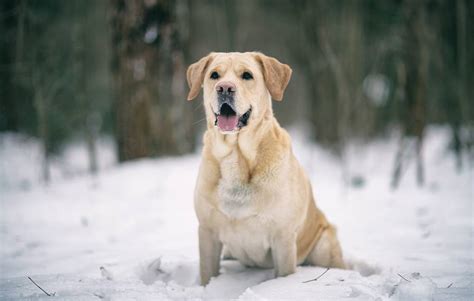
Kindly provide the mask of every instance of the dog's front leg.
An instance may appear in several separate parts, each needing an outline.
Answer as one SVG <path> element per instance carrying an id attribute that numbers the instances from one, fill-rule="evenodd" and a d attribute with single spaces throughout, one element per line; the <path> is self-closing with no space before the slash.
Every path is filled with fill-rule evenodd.
<path id="1" fill-rule="evenodd" d="M 210 230 L 202 226 L 199 226 L 199 241 L 200 263 L 200 270 L 201 284 L 206 286 L 209 282 L 211 277 L 217 276 L 219 272 L 220 264 L 220 259 L 222 247 L 222 243 L 218 239 L 216 234 Z"/>
<path id="2" fill-rule="evenodd" d="M 279 233 L 273 237 L 272 242 L 272 254 L 275 271 L 275 277 L 281 277 L 286 276 L 295 272 L 296 270 L 297 253 L 296 242 L 296 233 Z"/>

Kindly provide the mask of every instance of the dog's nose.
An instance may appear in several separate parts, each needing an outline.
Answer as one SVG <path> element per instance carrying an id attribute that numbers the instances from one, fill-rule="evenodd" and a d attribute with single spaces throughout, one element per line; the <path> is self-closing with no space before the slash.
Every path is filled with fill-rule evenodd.
<path id="1" fill-rule="evenodd" d="M 219 95 L 227 95 L 232 96 L 235 94 L 236 90 L 236 85 L 231 82 L 221 82 L 216 85 L 216 90 Z"/>

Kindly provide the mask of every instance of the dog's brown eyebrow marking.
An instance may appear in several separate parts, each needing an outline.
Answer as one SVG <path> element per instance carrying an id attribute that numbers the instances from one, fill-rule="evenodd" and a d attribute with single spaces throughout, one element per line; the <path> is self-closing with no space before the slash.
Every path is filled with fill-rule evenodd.
<path id="1" fill-rule="evenodd" d="M 234 72 L 235 72 L 240 75 L 244 72 L 248 72 L 253 75 L 256 73 L 252 70 L 252 66 L 249 65 L 241 62 L 239 62 L 239 64 L 234 67 Z"/>
<path id="2" fill-rule="evenodd" d="M 221 64 L 219 64 L 211 68 L 209 68 L 208 75 L 209 75 L 213 72 L 218 72 L 220 76 L 221 75 L 222 75 L 226 73 L 226 68 Z"/>

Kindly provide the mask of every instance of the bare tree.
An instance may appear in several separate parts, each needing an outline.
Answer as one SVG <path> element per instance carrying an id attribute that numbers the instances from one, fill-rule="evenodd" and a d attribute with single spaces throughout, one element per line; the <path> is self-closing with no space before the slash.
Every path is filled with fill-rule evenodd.
<path id="1" fill-rule="evenodd" d="M 34 104 L 37 116 L 38 132 L 38 137 L 40 138 L 42 149 L 42 179 L 46 184 L 50 182 L 50 161 L 51 147 L 49 131 L 49 124 L 48 111 L 54 99 L 60 90 L 66 83 L 68 79 L 67 75 L 61 73 L 56 67 L 56 63 L 53 55 L 47 54 L 43 57 L 41 50 L 38 50 L 36 62 L 30 71 L 30 75 L 29 79 L 33 93 Z"/>
<path id="2" fill-rule="evenodd" d="M 460 109 L 460 118 L 454 117 L 452 122 L 453 140 L 453 146 L 456 158 L 456 165 L 459 171 L 462 167 L 462 160 L 463 144 L 461 136 L 461 124 L 466 124 L 469 119 L 469 108 L 468 101 L 469 97 L 467 89 L 467 70 L 468 66 L 467 49 L 467 17 L 466 19 L 467 11 L 465 0 L 456 0 L 456 21 L 457 61 L 457 74 L 456 78 L 458 83 L 457 94 L 457 105 Z M 470 137 L 471 141 L 474 141 L 474 134 L 470 133 L 473 137 Z M 469 148 L 469 144 L 464 147 Z"/>
<path id="3" fill-rule="evenodd" d="M 21 24 L 18 25 L 17 38 L 23 40 L 16 43 L 15 79 L 19 86 L 30 89 L 36 116 L 36 133 L 41 142 L 42 162 L 41 178 L 45 183 L 49 183 L 50 179 L 50 160 L 53 149 L 53 145 L 51 137 L 50 122 L 51 112 L 60 93 L 71 79 L 71 75 L 70 71 L 62 69 L 67 59 L 67 54 L 63 52 L 57 47 L 56 43 L 61 43 L 64 41 L 58 38 L 61 28 L 62 20 L 58 20 L 51 24 L 42 23 L 38 28 L 31 28 L 31 24 L 35 22 L 36 13 L 27 1 L 23 1 L 18 6 L 19 12 L 18 19 Z M 30 26 L 28 33 L 26 31 L 26 23 Z M 34 42 L 28 40 L 34 36 Z"/>
<path id="4" fill-rule="evenodd" d="M 424 1 L 416 2 L 407 1 L 405 4 L 405 14 L 406 18 L 405 22 L 404 43 L 403 53 L 406 79 L 404 81 L 405 85 L 404 89 L 405 93 L 405 97 L 403 101 L 406 102 L 402 118 L 402 135 L 399 147 L 396 156 L 392 180 L 392 188 L 397 188 L 404 168 L 408 163 L 411 156 L 415 156 L 416 166 L 416 174 L 417 182 L 420 186 L 424 184 L 423 143 L 424 133 L 426 122 L 426 104 L 428 95 L 427 91 L 429 52 L 429 38 L 431 34 L 429 31 Z M 406 143 L 406 139 L 413 140 L 413 143 Z"/>
<path id="5" fill-rule="evenodd" d="M 93 104 L 100 101 L 95 97 L 90 86 L 90 81 L 91 73 L 95 72 L 94 59 L 97 53 L 91 53 L 92 47 L 87 34 L 91 24 L 95 25 L 93 16 L 91 13 L 90 2 L 76 1 L 70 8 L 74 10 L 70 14 L 74 16 L 73 22 L 71 39 L 72 49 L 72 61 L 73 73 L 74 97 L 79 109 L 80 126 L 84 134 L 89 162 L 88 167 L 90 174 L 96 174 L 98 170 L 97 140 L 99 133 L 101 121 L 100 115 L 98 112 L 98 105 Z"/>

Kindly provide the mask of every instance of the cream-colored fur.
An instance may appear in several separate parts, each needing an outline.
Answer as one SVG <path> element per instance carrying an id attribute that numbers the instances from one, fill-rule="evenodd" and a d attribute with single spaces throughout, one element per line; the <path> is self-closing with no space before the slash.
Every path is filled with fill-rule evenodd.
<path id="1" fill-rule="evenodd" d="M 294 272 L 298 264 L 304 263 L 332 267 L 345 268 L 335 230 L 315 204 L 309 180 L 293 154 L 289 135 L 277 122 L 273 115 L 271 99 L 281 100 L 291 75 L 290 67 L 260 53 L 245 53 L 211 53 L 188 68 L 187 76 L 190 89 L 188 100 L 196 98 L 202 86 L 204 93 L 204 106 L 207 118 L 207 130 L 204 135 L 202 159 L 195 191 L 195 209 L 199 222 L 200 272 L 202 285 L 208 284 L 211 277 L 218 275 L 223 244 L 226 249 L 226 256 L 235 258 L 245 265 L 270 268 L 275 267 L 275 276 L 284 276 Z M 235 107 L 239 116 L 252 109 L 248 125 L 236 131 L 223 133 L 215 125 L 215 113 L 218 105 L 216 86 L 221 81 L 233 82 L 236 86 Z M 254 77 L 250 80 L 241 79 L 244 71 L 250 72 Z M 210 74 L 215 71 L 219 73 L 219 79 L 211 79 Z"/>

